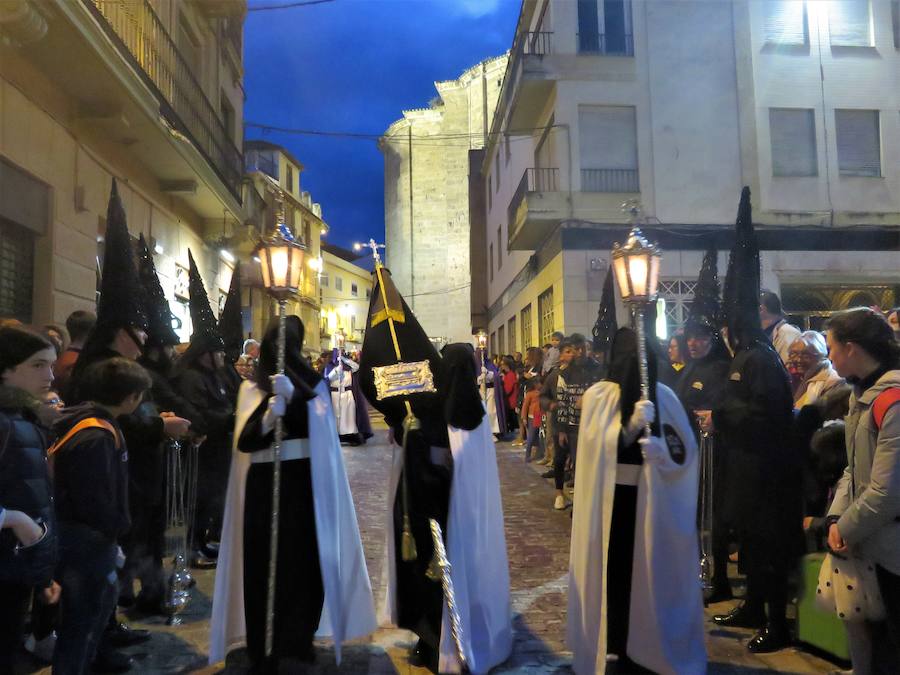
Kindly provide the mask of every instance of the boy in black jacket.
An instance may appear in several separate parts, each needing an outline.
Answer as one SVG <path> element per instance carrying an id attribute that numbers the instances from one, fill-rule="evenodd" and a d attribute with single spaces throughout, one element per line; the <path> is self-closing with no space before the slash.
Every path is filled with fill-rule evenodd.
<path id="1" fill-rule="evenodd" d="M 59 578 L 64 598 L 61 622 L 53 663 L 54 674 L 77 675 L 87 671 L 96 650 L 98 639 L 115 607 L 117 595 L 116 561 L 119 554 L 117 539 L 130 528 L 128 501 L 128 452 L 117 418 L 134 412 L 152 381 L 140 365 L 130 359 L 116 357 L 92 364 L 83 373 L 80 384 L 86 403 L 71 409 L 55 426 L 59 440 L 50 450 L 54 471 L 56 505 L 60 536 L 60 563 Z"/>

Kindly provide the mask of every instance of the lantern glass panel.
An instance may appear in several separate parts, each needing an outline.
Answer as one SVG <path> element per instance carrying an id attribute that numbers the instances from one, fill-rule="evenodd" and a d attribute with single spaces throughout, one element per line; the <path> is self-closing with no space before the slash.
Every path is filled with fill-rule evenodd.
<path id="1" fill-rule="evenodd" d="M 634 296 L 641 297 L 646 297 L 648 284 L 649 270 L 649 256 L 642 253 L 628 256 L 628 271 L 631 282 L 631 288 Z"/>
<path id="2" fill-rule="evenodd" d="M 303 260 L 303 251 L 298 247 L 290 247 L 290 276 L 288 280 L 287 286 L 291 288 L 300 288 Z"/>
<path id="3" fill-rule="evenodd" d="M 623 298 L 626 301 L 632 297 L 631 286 L 628 279 L 626 256 L 617 256 L 613 258 L 613 266 L 616 280 Z"/>
<path id="4" fill-rule="evenodd" d="M 657 254 L 650 256 L 650 274 L 648 284 L 648 296 L 652 298 L 657 296 L 661 257 L 661 256 Z"/>
<path id="5" fill-rule="evenodd" d="M 269 250 L 265 247 L 261 247 L 258 252 L 263 280 L 263 284 L 265 288 L 272 288 L 272 283 Z"/>

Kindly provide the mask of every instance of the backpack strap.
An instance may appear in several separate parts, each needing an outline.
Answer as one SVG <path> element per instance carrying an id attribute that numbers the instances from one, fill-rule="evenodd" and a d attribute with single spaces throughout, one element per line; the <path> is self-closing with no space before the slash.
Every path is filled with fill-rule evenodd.
<path id="1" fill-rule="evenodd" d="M 114 426 L 109 421 L 97 418 L 85 418 L 72 427 L 65 435 L 48 449 L 48 456 L 51 457 L 77 434 L 82 431 L 89 428 L 98 428 L 106 430 L 113 435 L 115 441 L 116 449 L 119 449 L 121 444 L 120 437 Z"/>
<path id="2" fill-rule="evenodd" d="M 889 409 L 894 405 L 900 402 L 900 387 L 894 387 L 882 391 L 875 399 L 872 406 L 872 414 L 876 429 L 880 431 L 885 417 Z"/>

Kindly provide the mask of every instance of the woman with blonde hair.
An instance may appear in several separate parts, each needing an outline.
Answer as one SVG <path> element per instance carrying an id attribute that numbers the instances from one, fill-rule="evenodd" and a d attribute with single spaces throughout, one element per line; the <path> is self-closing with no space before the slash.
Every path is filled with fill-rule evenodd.
<path id="1" fill-rule="evenodd" d="M 827 346 L 823 335 L 816 331 L 804 331 L 789 347 L 789 363 L 799 376 L 799 382 L 794 394 L 794 408 L 798 409 L 815 402 L 834 389 L 844 383 L 844 379 L 836 372 L 828 358 Z"/>

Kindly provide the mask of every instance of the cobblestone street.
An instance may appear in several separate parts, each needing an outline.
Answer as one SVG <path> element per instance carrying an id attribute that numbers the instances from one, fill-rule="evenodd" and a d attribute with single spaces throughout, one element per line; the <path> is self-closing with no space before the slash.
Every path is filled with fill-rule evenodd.
<path id="1" fill-rule="evenodd" d="M 515 646 L 511 660 L 493 672 L 531 674 L 569 673 L 570 655 L 564 645 L 568 547 L 569 513 L 552 510 L 552 486 L 538 475 L 543 467 L 524 464 L 521 449 L 502 442 L 498 450 L 511 574 L 515 637 Z M 135 673 L 222 672 L 224 664 L 206 665 L 210 599 L 215 573 L 197 571 L 198 591 L 180 626 L 168 627 L 159 619 L 126 618 L 135 626 L 153 630 L 152 641 L 129 650 L 135 660 Z M 344 450 L 376 600 L 380 605 L 384 590 L 383 569 L 383 525 L 386 507 L 385 490 L 391 453 L 382 428 L 366 446 Z M 331 647 L 323 641 L 315 668 L 287 668 L 288 672 L 426 675 L 426 670 L 409 666 L 405 653 L 415 640 L 407 631 L 380 629 L 371 639 L 346 645 L 341 669 L 337 669 Z M 796 649 L 788 649 L 773 655 L 753 656 L 744 647 L 750 631 L 731 630 L 709 632 L 710 673 L 722 674 L 775 672 L 798 673 L 836 673 L 838 666 Z M 240 655 L 225 669 L 226 673 L 243 673 Z M 727 604 L 706 611 L 723 611 Z"/>

